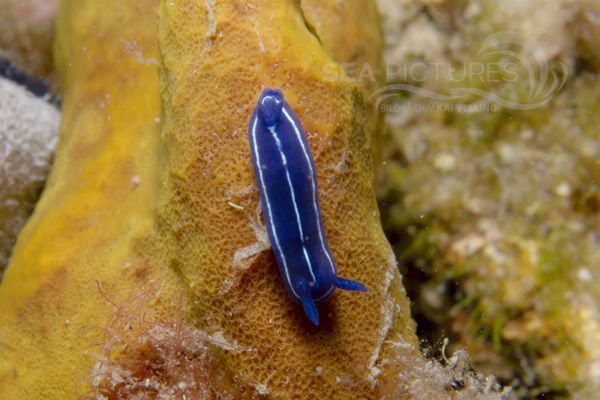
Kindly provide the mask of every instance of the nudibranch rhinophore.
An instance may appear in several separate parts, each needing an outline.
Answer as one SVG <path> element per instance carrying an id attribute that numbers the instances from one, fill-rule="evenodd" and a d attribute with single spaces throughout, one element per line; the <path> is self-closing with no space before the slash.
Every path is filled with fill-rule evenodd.
<path id="1" fill-rule="evenodd" d="M 323 225 L 318 198 L 316 168 L 304 130 L 298 118 L 284 98 L 281 90 L 265 88 L 261 94 L 249 123 L 249 138 L 253 165 L 270 242 L 285 286 L 291 298 L 301 302 L 307 316 L 313 324 L 319 325 L 319 316 L 315 303 L 329 296 L 335 288 L 353 291 L 367 291 L 366 287 L 361 283 L 337 276 L 335 263 L 328 245 Z"/>

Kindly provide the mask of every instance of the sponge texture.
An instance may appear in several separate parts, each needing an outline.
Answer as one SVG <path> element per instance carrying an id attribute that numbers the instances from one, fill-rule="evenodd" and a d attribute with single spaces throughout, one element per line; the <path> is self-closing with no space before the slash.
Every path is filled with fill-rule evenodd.
<path id="1" fill-rule="evenodd" d="M 389 394 L 379 380 L 391 381 L 412 362 L 391 358 L 399 343 L 418 355 L 416 336 L 394 257 L 382 231 L 373 189 L 372 119 L 361 84 L 348 79 L 331 79 L 332 67 L 344 78 L 343 71 L 324 45 L 310 28 L 298 2 L 290 0 L 215 1 L 179 0 L 131 0 L 106 3 L 89 0 L 64 1 L 60 10 L 55 57 L 64 94 L 63 123 L 56 158 L 46 190 L 34 214 L 18 240 L 13 259 L 0 290 L 0 397 L 4 399 L 71 399 L 82 396 L 116 399 L 142 394 L 151 398 L 203 394 L 208 398 L 231 398 L 364 399 Z M 340 291 L 319 305 L 322 322 L 317 328 L 304 318 L 301 307 L 287 297 L 256 211 L 258 199 L 247 140 L 247 126 L 255 101 L 263 86 L 280 88 L 303 121 L 317 165 L 324 224 L 340 275 L 365 283 L 370 292 L 361 295 Z M 359 31 L 350 30 L 346 47 L 366 40 Z M 360 23 L 378 24 L 374 18 Z"/>

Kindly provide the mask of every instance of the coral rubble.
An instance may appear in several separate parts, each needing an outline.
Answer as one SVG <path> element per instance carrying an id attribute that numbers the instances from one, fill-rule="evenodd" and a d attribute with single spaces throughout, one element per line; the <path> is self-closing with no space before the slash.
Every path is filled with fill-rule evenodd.
<path id="1" fill-rule="evenodd" d="M 296 1 L 255 1 L 129 0 L 106 4 L 90 0 L 65 0 L 59 12 L 55 50 L 58 79 L 64 95 L 61 137 L 47 186 L 35 212 L 20 235 L 0 291 L 0 396 L 4 399 L 51 399 L 198 396 L 209 398 L 341 398 L 410 397 L 416 387 L 401 384 L 417 375 L 432 376 L 419 352 L 413 324 L 393 253 L 382 232 L 373 189 L 372 110 L 366 107 L 365 89 L 352 80 L 328 79 L 328 68 L 341 69 L 332 57 L 321 43 L 327 43 L 326 26 L 311 29 Z M 318 329 L 309 325 L 298 306 L 284 292 L 273 258 L 261 235 L 246 132 L 250 111 L 263 84 L 283 89 L 304 122 L 317 164 L 325 226 L 341 274 L 366 283 L 370 291 L 362 297 L 338 293 L 320 306 L 324 321 Z M 453 392 L 439 386 L 439 398 L 451 398 Z M 439 371 L 440 382 L 453 380 Z M 356 43 L 364 43 L 358 32 L 354 38 Z M 366 33 L 379 32 L 375 26 Z"/>
<path id="2" fill-rule="evenodd" d="M 50 161 L 57 138 L 60 113 L 56 108 L 35 97 L 24 88 L 8 80 L 0 78 L 0 272 L 0 277 L 9 260 L 11 250 L 18 234 L 32 211 L 41 191 L 50 167 Z"/>
<path id="3" fill-rule="evenodd" d="M 423 333 L 437 341 L 444 332 L 459 344 L 466 347 L 479 368 L 515 385 L 515 395 L 535 397 L 541 395 L 563 398 L 597 392 L 600 336 L 598 321 L 600 296 L 595 284 L 600 273 L 598 163 L 600 152 L 597 56 L 588 44 L 598 41 L 597 6 L 587 1 L 520 1 L 502 2 L 473 0 L 457 2 L 409 2 L 381 0 L 381 7 L 394 7 L 395 13 L 383 13 L 388 40 L 387 61 L 410 70 L 412 65 L 428 66 L 428 80 L 402 73 L 390 77 L 390 83 L 404 83 L 415 90 L 392 98 L 387 120 L 392 130 L 380 195 L 387 232 L 406 271 Z M 491 80 L 469 75 L 468 68 L 511 65 Z M 464 93 L 453 100 L 439 101 L 432 94 Z M 437 326 L 437 334 L 426 330 Z"/>

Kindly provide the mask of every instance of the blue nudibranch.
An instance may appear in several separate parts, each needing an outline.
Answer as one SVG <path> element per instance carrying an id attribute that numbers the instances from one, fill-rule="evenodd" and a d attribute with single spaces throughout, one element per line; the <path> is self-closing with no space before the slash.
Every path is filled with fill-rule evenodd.
<path id="1" fill-rule="evenodd" d="M 318 198 L 316 168 L 304 130 L 298 118 L 284 98 L 280 90 L 266 88 L 261 94 L 249 123 L 249 138 L 253 165 L 270 242 L 286 288 L 291 298 L 301 302 L 307 316 L 313 324 L 319 325 L 319 317 L 315 302 L 327 297 L 337 288 L 353 291 L 367 291 L 366 287 L 358 282 L 338 277 L 335 264 L 328 245 L 322 221 Z"/>

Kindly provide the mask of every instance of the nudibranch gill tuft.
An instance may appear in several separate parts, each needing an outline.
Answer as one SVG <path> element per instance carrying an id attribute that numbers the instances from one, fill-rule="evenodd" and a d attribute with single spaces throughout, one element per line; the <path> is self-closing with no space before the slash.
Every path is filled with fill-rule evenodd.
<path id="1" fill-rule="evenodd" d="M 316 168 L 304 130 L 298 118 L 279 90 L 266 88 L 261 93 L 249 123 L 249 138 L 253 165 L 270 242 L 285 286 L 291 298 L 302 303 L 306 315 L 313 324 L 319 325 L 319 316 L 315 303 L 329 296 L 335 288 L 353 291 L 367 291 L 366 287 L 361 283 L 337 276 L 336 266 L 329 248 L 322 220 L 318 197 Z"/>

